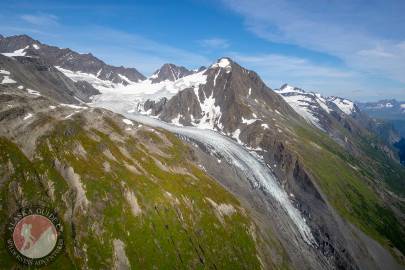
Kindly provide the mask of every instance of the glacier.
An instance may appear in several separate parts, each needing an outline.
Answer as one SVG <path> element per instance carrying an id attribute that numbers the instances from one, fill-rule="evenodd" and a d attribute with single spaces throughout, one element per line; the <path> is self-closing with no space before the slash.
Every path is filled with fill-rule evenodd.
<path id="1" fill-rule="evenodd" d="M 133 120 L 139 123 L 150 126 L 163 129 L 202 144 L 212 151 L 219 154 L 231 165 L 239 169 L 251 183 L 253 187 L 262 189 L 272 200 L 278 204 L 277 209 L 281 209 L 289 218 L 292 222 L 287 223 L 291 226 L 294 223 L 303 240 L 310 245 L 317 245 L 308 225 L 297 208 L 294 206 L 287 193 L 281 186 L 273 173 L 267 165 L 242 145 L 228 137 L 212 130 L 195 127 L 185 126 L 179 126 L 167 123 L 153 117 L 141 114 L 133 110 L 133 103 L 129 101 L 128 103 L 121 97 L 116 96 L 112 101 L 104 98 L 96 98 L 89 105 L 95 107 L 102 107 L 121 114 L 127 119 Z M 292 231 L 298 231 L 293 229 Z"/>

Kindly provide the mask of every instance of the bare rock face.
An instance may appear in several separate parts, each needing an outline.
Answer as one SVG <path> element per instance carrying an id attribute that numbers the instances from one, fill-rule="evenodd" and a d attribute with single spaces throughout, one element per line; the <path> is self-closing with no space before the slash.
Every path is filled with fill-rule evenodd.
<path id="1" fill-rule="evenodd" d="M 167 98 L 163 98 L 157 102 L 151 100 L 147 100 L 144 104 L 144 110 L 146 111 L 150 111 L 152 115 L 156 115 L 160 114 L 167 102 L 168 101 Z"/>
<path id="2" fill-rule="evenodd" d="M 100 93 L 89 84 L 85 82 L 74 82 L 68 78 L 47 62 L 41 58 L 20 56 L 18 57 L 7 57 L 0 54 L 0 69 L 4 70 L 8 75 L 4 74 L 0 74 L 0 78 L 6 76 L 12 80 L 12 83 L 8 84 L 3 84 L 4 87 L 16 87 L 23 89 L 27 92 L 38 96 L 43 95 L 51 98 L 58 102 L 67 103 L 78 103 L 81 101 L 89 101 L 89 97 Z"/>
<path id="3" fill-rule="evenodd" d="M 0 40 L 0 53 L 8 53 L 23 49 L 27 56 L 40 57 L 48 62 L 51 66 L 58 66 L 73 71 L 78 71 L 95 75 L 100 79 L 110 81 L 114 83 L 121 83 L 126 85 L 130 82 L 137 82 L 146 78 L 134 68 L 126 68 L 122 66 L 118 67 L 108 65 L 99 59 L 95 57 L 90 53 L 86 54 L 80 54 L 67 48 L 62 49 L 54 46 L 49 46 L 31 38 L 31 37 L 24 35 L 14 36 L 4 38 Z"/>
<path id="4" fill-rule="evenodd" d="M 206 83 L 197 87 L 185 89 L 181 91 L 167 102 L 163 109 L 159 114 L 160 118 L 168 122 L 175 120 L 184 125 L 203 126 L 227 133 L 231 133 L 238 129 L 243 120 L 241 119 L 252 119 L 259 112 L 266 112 L 275 117 L 279 117 L 275 111 L 276 110 L 280 113 L 296 115 L 294 111 L 276 94 L 269 88 L 265 85 L 256 73 L 243 68 L 228 58 L 218 59 L 218 63 L 213 65 L 204 72 L 207 77 Z M 267 109 L 271 107 L 275 109 L 270 111 Z"/>
<path id="5" fill-rule="evenodd" d="M 156 70 L 151 77 L 152 84 L 153 83 L 158 83 L 166 80 L 173 81 L 174 81 L 185 76 L 189 75 L 193 73 L 193 71 L 191 71 L 182 66 L 177 66 L 173 64 L 168 63 L 163 65 L 160 69 Z"/>

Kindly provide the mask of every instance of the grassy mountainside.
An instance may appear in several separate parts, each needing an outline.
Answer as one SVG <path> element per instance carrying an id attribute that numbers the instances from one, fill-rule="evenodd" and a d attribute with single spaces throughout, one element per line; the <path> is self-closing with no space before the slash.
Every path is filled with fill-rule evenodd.
<path id="1" fill-rule="evenodd" d="M 49 269 L 75 269 L 79 268 L 106 269 L 129 266 L 133 269 L 200 269 L 204 268 L 221 269 L 260 269 L 259 251 L 261 238 L 255 234 L 255 226 L 237 200 L 202 171 L 192 160 L 191 150 L 171 134 L 134 124 L 125 124 L 111 113 L 95 109 L 77 113 L 70 118 L 61 120 L 47 114 L 38 114 L 29 123 L 26 130 L 36 130 L 51 124 L 50 129 L 38 138 L 32 152 L 25 154 L 27 146 L 4 137 L 0 138 L 0 227 L 3 228 L 8 216 L 21 206 L 39 203 L 56 209 L 64 221 L 66 245 L 66 250 Z M 0 269 L 11 269 L 16 267 L 16 263 L 4 249 L 0 249 Z M 0 245 L 4 245 L 4 239 L 0 238 Z"/>
<path id="2" fill-rule="evenodd" d="M 362 159 L 353 156 L 338 145 L 330 137 L 325 134 L 300 127 L 295 130 L 300 138 L 300 143 L 294 145 L 295 150 L 308 171 L 314 178 L 333 206 L 346 219 L 360 228 L 367 234 L 391 250 L 394 255 L 400 256 L 395 250 L 400 250 L 404 255 L 405 247 L 403 240 L 405 236 L 405 225 L 394 213 L 393 206 L 397 209 L 404 209 L 404 204 L 400 200 L 396 200 L 396 205 L 392 205 L 383 187 L 387 186 L 390 190 L 395 190 L 399 197 L 404 195 L 404 188 L 405 170 L 398 164 L 391 160 L 380 151 L 372 146 L 374 138 L 364 138 L 360 141 L 354 143 L 366 153 Z M 403 259 L 398 258 L 403 263 Z"/>

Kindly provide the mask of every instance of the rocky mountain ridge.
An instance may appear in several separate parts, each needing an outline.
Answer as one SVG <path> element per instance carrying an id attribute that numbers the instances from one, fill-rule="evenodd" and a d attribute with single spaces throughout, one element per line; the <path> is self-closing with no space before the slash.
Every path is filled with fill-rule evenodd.
<path id="1" fill-rule="evenodd" d="M 376 102 L 367 102 L 363 103 L 359 102 L 358 105 L 361 110 L 366 113 L 372 117 L 381 120 L 379 121 L 384 121 L 394 126 L 399 132 L 402 137 L 405 138 L 405 102 L 398 101 L 394 99 L 389 100 L 383 100 Z"/>
<path id="2" fill-rule="evenodd" d="M 90 101 L 90 97 L 94 95 L 100 94 L 100 92 L 87 82 L 83 81 L 78 82 L 74 82 L 65 76 L 54 67 L 41 58 L 20 56 L 8 57 L 0 54 L 0 64 L 1 68 L 0 73 L 0 84 L 14 86 L 20 89 L 24 89 L 29 93 L 33 95 L 44 95 L 50 97 L 56 101 L 64 103 L 73 103 L 77 104 Z"/>
<path id="3" fill-rule="evenodd" d="M 189 75 L 193 73 L 193 71 L 191 71 L 182 66 L 177 66 L 173 64 L 167 63 L 163 65 L 162 66 L 162 67 L 157 70 L 151 75 L 149 79 L 154 83 L 158 83 L 166 80 L 173 81 Z"/>
<path id="4" fill-rule="evenodd" d="M 93 75 L 102 80 L 107 80 L 114 83 L 126 85 L 131 82 L 137 82 L 145 79 L 145 77 L 134 68 L 116 67 L 107 64 L 95 57 L 91 53 L 85 54 L 80 54 L 69 49 L 64 49 L 53 46 L 49 46 L 31 38 L 31 37 L 24 35 L 13 36 L 0 39 L 0 53 L 12 56 L 15 55 L 35 57 L 39 57 L 47 61 L 51 65 L 76 72 L 80 72 Z"/>

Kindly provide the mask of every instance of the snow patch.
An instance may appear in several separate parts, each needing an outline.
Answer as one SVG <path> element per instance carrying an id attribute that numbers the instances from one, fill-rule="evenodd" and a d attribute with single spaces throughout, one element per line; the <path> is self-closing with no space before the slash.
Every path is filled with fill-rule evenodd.
<path id="1" fill-rule="evenodd" d="M 8 75 L 4 76 L 2 81 L 1 84 L 12 84 L 16 83 L 16 81 L 12 79 L 8 76 L 6 76 Z"/>
<path id="2" fill-rule="evenodd" d="M 2 53 L 2 55 L 9 57 L 15 57 L 22 56 L 26 56 L 26 54 L 25 50 L 29 48 L 29 46 L 26 46 L 26 47 L 15 51 L 10 53 Z"/>
<path id="3" fill-rule="evenodd" d="M 72 113 L 66 116 L 65 119 L 68 119 L 75 114 L 79 112 L 81 112 L 77 110 Z"/>
<path id="4" fill-rule="evenodd" d="M 117 75 L 123 80 L 130 84 L 135 82 L 132 82 L 134 81 L 129 80 L 126 76 L 119 74 Z"/>
<path id="5" fill-rule="evenodd" d="M 127 119 L 126 119 L 121 120 L 127 125 L 129 125 L 133 126 L 134 124 L 131 120 Z"/>
<path id="6" fill-rule="evenodd" d="M 63 103 L 59 104 L 59 106 L 72 108 L 73 109 L 86 109 L 89 107 L 75 105 L 71 104 L 66 104 Z"/>
<path id="7" fill-rule="evenodd" d="M 232 138 L 236 139 L 236 140 L 239 144 L 243 145 L 243 143 L 240 139 L 239 137 L 241 132 L 240 129 L 236 129 L 231 135 Z"/>
<path id="8" fill-rule="evenodd" d="M 337 97 L 331 97 L 330 100 L 332 102 L 342 111 L 346 114 L 349 115 L 350 115 L 355 111 L 354 104 L 352 101 L 345 99 L 344 99 Z"/>
<path id="9" fill-rule="evenodd" d="M 209 97 L 205 97 L 204 102 L 203 100 L 202 104 L 197 94 L 197 98 L 200 103 L 200 107 L 203 115 L 198 124 L 194 124 L 195 127 L 202 129 L 208 129 L 215 130 L 215 126 L 218 126 L 220 129 L 222 126 L 219 121 L 222 115 L 220 108 L 220 106 L 215 105 L 216 100 L 215 99 L 213 95 L 213 91 Z"/>
<path id="10" fill-rule="evenodd" d="M 10 72 L 6 70 L 0 69 L 0 74 L 6 75 L 10 75 Z"/>
<path id="11" fill-rule="evenodd" d="M 330 113 L 332 110 L 327 106 L 326 101 L 320 94 L 316 93 L 315 96 L 316 98 L 315 99 L 322 109 L 323 109 L 328 113 Z"/>
<path id="12" fill-rule="evenodd" d="M 262 119 L 245 119 L 243 116 L 242 118 L 242 123 L 249 125 L 257 121 L 259 121 Z"/>
<path id="13" fill-rule="evenodd" d="M 36 44 L 34 44 L 32 45 L 35 50 L 39 50 L 41 48 Z"/>
<path id="14" fill-rule="evenodd" d="M 28 114 L 24 116 L 23 120 L 26 120 L 32 117 L 33 115 L 30 113 L 28 113 Z"/>
<path id="15" fill-rule="evenodd" d="M 30 89 L 27 88 L 27 92 L 32 95 L 41 96 L 41 94 L 37 91 Z M 19 89 L 21 89 L 20 87 Z"/>
<path id="16" fill-rule="evenodd" d="M 178 126 L 182 126 L 183 125 L 179 122 L 181 117 L 183 116 L 180 114 L 178 114 L 177 117 L 173 118 L 171 121 L 171 123 Z"/>

